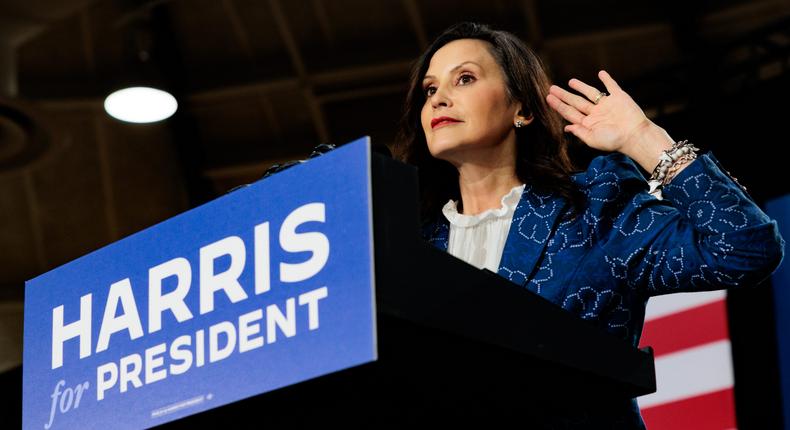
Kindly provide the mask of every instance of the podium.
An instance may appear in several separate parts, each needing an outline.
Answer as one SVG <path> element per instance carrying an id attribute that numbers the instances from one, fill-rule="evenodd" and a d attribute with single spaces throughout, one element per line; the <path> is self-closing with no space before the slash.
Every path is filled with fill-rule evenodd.
<path id="1" fill-rule="evenodd" d="M 336 424 L 373 425 L 465 424 L 470 419 L 518 423 L 530 428 L 574 428 L 574 423 L 607 425 L 627 416 L 634 397 L 656 391 L 652 351 L 639 349 L 488 270 L 480 270 L 427 243 L 420 235 L 417 169 L 372 151 L 369 139 L 360 139 L 300 166 L 293 167 L 148 228 L 26 282 L 23 381 L 23 428 L 137 428 L 252 427 Z"/>
<path id="2" fill-rule="evenodd" d="M 635 347 L 488 270 L 480 270 L 430 245 L 420 238 L 417 169 L 373 152 L 371 162 L 375 265 L 375 283 L 378 360 L 253 397 L 166 424 L 159 428 L 192 428 L 197 426 L 254 427 L 282 424 L 294 425 L 347 424 L 372 426 L 435 423 L 463 423 L 471 418 L 515 422 L 525 428 L 553 428 L 593 417 L 603 422 L 627 408 L 632 398 L 656 391 L 652 349 Z"/>

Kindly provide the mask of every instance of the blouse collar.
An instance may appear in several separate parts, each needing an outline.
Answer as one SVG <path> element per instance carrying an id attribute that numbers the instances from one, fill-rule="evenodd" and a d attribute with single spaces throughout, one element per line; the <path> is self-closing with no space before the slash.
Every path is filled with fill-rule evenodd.
<path id="1" fill-rule="evenodd" d="M 443 214 L 448 220 L 452 224 L 459 227 L 470 227 L 487 220 L 507 217 L 512 215 L 520 199 L 521 194 L 525 187 L 525 183 L 514 187 L 505 195 L 501 199 L 501 206 L 498 208 L 492 208 L 475 215 L 466 215 L 458 213 L 457 208 L 457 202 L 451 199 L 446 203 L 442 209 Z"/>

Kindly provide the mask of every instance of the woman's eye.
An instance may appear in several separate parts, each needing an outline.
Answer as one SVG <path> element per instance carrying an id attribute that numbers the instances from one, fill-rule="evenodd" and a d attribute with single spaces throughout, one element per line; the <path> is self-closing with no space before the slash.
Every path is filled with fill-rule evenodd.
<path id="1" fill-rule="evenodd" d="M 427 96 L 431 96 L 435 92 L 435 88 L 431 86 L 429 87 L 427 87 L 424 91 L 426 95 Z"/>
<path id="2" fill-rule="evenodd" d="M 472 75 L 468 74 L 464 74 L 459 77 L 459 83 L 464 84 L 472 82 L 474 79 L 474 77 Z"/>

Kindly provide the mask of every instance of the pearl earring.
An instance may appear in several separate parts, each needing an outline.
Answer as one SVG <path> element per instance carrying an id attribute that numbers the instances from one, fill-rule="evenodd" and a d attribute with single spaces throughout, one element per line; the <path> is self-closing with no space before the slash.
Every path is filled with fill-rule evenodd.
<path id="1" fill-rule="evenodd" d="M 521 128 L 524 124 L 522 120 L 520 119 L 516 121 L 515 126 L 517 128 Z"/>

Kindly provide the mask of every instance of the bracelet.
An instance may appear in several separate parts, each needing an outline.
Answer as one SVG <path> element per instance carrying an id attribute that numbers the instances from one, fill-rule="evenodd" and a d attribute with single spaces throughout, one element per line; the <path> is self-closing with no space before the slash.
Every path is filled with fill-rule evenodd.
<path id="1" fill-rule="evenodd" d="M 664 150 L 659 157 L 659 162 L 653 171 L 649 180 L 651 182 L 657 183 L 658 186 L 663 186 L 669 183 L 672 178 L 676 175 L 681 166 L 697 158 L 696 152 L 700 150 L 686 140 L 673 143 L 672 149 Z"/>
<path id="2" fill-rule="evenodd" d="M 682 166 L 692 161 L 696 158 L 696 154 L 693 153 L 685 154 L 683 156 L 676 160 L 676 162 L 668 168 L 665 179 L 664 178 L 663 185 L 670 183 L 672 179 L 676 176 Z"/>

